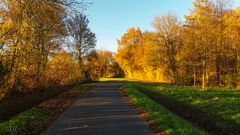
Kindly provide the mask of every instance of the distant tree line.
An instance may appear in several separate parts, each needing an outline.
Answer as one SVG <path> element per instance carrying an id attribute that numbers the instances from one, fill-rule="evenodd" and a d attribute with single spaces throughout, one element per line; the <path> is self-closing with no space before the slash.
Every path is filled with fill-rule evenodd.
<path id="1" fill-rule="evenodd" d="M 29 91 L 38 88 L 43 88 L 53 86 L 59 86 L 68 85 L 90 79 L 94 79 L 87 77 L 89 71 L 85 61 L 86 61 L 88 57 L 94 50 L 96 43 L 96 35 L 89 29 L 88 25 L 89 21 L 82 11 L 85 9 L 87 3 L 85 1 L 73 0 L 1 0 L 0 3 L 0 99 L 5 95 L 16 91 L 23 92 Z"/>
<path id="2" fill-rule="evenodd" d="M 201 85 L 203 90 L 210 86 L 240 87 L 240 8 L 232 9 L 231 6 L 231 1 L 225 0 L 197 0 L 193 3 L 194 6 L 189 15 L 186 15 L 184 24 L 179 22 L 176 15 L 171 13 L 154 18 L 153 24 L 155 31 L 151 32 L 147 31 L 143 32 L 138 28 L 130 28 L 118 41 L 119 48 L 114 58 L 125 72 L 126 77 L 130 78 L 166 82 L 177 84 L 192 85 Z"/>
<path id="3" fill-rule="evenodd" d="M 103 77 L 124 77 L 124 74 L 118 63 L 114 60 L 114 53 L 111 52 L 106 50 L 97 50 L 93 52 L 92 52 L 87 59 L 85 64 L 86 64 L 88 68 L 87 67 L 88 73 L 88 77 L 93 78 L 93 80 L 96 80 Z"/>

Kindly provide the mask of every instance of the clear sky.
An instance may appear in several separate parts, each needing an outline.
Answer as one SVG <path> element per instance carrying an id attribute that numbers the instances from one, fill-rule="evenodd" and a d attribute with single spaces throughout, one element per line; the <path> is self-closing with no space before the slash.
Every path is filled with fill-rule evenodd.
<path id="1" fill-rule="evenodd" d="M 163 15 L 168 12 L 173 12 L 177 14 L 179 18 L 179 20 L 183 21 L 184 15 L 187 15 L 192 7 L 193 0 L 89 0 L 94 3 L 87 9 L 86 13 L 90 21 L 90 27 L 93 32 L 96 33 L 97 39 L 97 49 L 103 49 L 113 51 L 115 52 L 117 49 L 117 44 L 116 40 L 120 38 L 127 30 L 130 27 L 139 27 L 143 31 L 148 30 L 152 30 L 152 21 L 155 16 L 159 15 Z M 240 5 L 240 0 L 235 0 L 233 7 Z"/>

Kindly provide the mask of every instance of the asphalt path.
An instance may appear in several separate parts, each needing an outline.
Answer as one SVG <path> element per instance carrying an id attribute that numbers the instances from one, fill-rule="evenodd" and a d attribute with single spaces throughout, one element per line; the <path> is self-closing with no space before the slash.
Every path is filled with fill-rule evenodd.
<path id="1" fill-rule="evenodd" d="M 154 133 L 149 129 L 147 123 L 143 119 L 138 116 L 137 112 L 127 101 L 122 95 L 119 89 L 122 83 L 111 83 L 107 84 L 100 84 L 96 86 L 90 91 L 81 97 L 68 109 L 42 134 L 47 135 L 150 135 Z"/>

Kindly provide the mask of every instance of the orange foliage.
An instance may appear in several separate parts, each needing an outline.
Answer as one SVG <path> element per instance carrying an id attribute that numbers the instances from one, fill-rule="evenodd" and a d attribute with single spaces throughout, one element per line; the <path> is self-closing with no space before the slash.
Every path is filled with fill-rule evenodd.
<path id="1" fill-rule="evenodd" d="M 54 85 L 52 84 L 59 85 L 68 85 L 75 82 L 80 79 L 81 74 L 77 62 L 73 60 L 73 58 L 71 54 L 66 52 L 55 52 L 52 57 L 49 61 L 48 63 L 48 67 L 46 73 L 46 80 L 49 80 L 45 83 L 49 83 L 49 85 Z"/>

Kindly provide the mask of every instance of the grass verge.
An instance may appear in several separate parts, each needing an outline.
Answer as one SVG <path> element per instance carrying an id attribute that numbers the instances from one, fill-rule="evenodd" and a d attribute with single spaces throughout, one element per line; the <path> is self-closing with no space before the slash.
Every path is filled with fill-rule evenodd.
<path id="1" fill-rule="evenodd" d="M 139 82 L 139 80 L 130 79 L 124 78 L 100 78 L 98 81 L 98 82 L 103 83 L 115 83 L 113 82 L 117 83 L 115 82 L 121 82 L 130 83 Z"/>
<path id="2" fill-rule="evenodd" d="M 74 85 L 64 86 L 58 86 L 46 88 L 38 89 L 33 90 L 25 93 L 21 92 L 14 92 L 10 94 L 2 99 L 0 99 L 0 122 L 6 121 L 7 120 L 22 112 L 26 111 L 43 102 L 52 98 L 65 91 L 73 88 L 79 85 L 80 84 L 72 84 Z"/>
<path id="3" fill-rule="evenodd" d="M 30 128 L 35 126 L 39 126 L 38 127 L 37 129 L 41 129 L 43 127 L 40 127 L 42 124 L 45 118 L 48 117 L 48 113 L 46 111 L 36 108 L 34 108 L 22 113 L 21 113 L 13 118 L 9 120 L 2 123 L 0 123 L 0 134 L 3 135 L 15 135 L 22 134 L 20 135 L 27 134 L 28 134 L 28 130 L 32 130 L 28 128 Z M 37 130 L 34 131 L 37 132 Z"/>
<path id="4" fill-rule="evenodd" d="M 137 85 L 133 84 L 129 84 L 124 86 L 124 92 L 126 92 L 135 103 L 138 107 L 140 107 L 142 111 L 147 113 L 155 122 L 160 128 L 163 131 L 167 134 L 170 135 L 204 135 L 207 134 L 203 131 L 195 127 L 194 127 L 188 122 L 172 113 L 163 107 L 163 106 L 156 102 L 152 100 L 141 92 L 137 91 L 138 87 Z"/>
<path id="5" fill-rule="evenodd" d="M 89 90 L 95 85 L 93 84 L 82 84 L 70 89 L 69 89 L 50 99 L 41 103 L 33 108 L 19 114 L 8 120 L 1 122 L 0 123 L 0 135 L 35 135 L 40 134 L 56 119 L 61 115 L 63 111 L 64 111 L 74 103 L 79 96 L 85 93 Z"/>
<path id="6" fill-rule="evenodd" d="M 213 89 L 213 88 L 205 92 L 203 92 L 198 88 L 182 86 L 168 85 L 164 84 L 154 85 L 138 84 L 138 89 L 146 95 L 157 102 L 158 102 L 179 116 L 182 117 L 197 126 L 203 129 L 212 134 L 216 134 L 223 135 L 227 134 L 232 135 L 238 134 L 240 131 L 239 126 L 240 128 L 240 107 L 239 109 L 240 103 L 240 91 L 230 90 L 226 91 L 226 90 Z"/>

